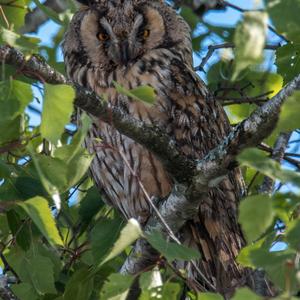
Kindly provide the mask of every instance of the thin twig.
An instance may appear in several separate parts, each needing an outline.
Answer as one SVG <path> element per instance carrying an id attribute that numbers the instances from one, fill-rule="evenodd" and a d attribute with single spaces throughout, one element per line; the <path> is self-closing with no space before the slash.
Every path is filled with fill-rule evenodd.
<path id="1" fill-rule="evenodd" d="M 226 42 L 221 44 L 213 45 L 208 46 L 208 51 L 207 53 L 202 60 L 199 66 L 195 67 L 195 71 L 201 71 L 205 73 L 204 67 L 215 51 L 221 49 L 231 48 L 235 48 L 235 46 L 234 44 L 230 42 Z M 280 46 L 280 44 L 276 44 L 278 45 L 265 45 L 264 49 L 267 50 L 275 50 L 279 48 Z"/>
<path id="2" fill-rule="evenodd" d="M 0 13 L 4 21 L 4 23 L 5 23 L 7 28 L 11 27 L 10 26 L 7 18 L 2 7 L 2 5 L 0 5 Z"/>
<path id="3" fill-rule="evenodd" d="M 300 161 L 294 159 L 290 157 L 289 153 L 285 153 L 283 157 L 284 160 L 298 168 L 300 171 Z M 258 148 L 262 150 L 271 154 L 274 152 L 273 148 L 264 143 L 260 143 L 258 146 Z M 300 155 L 297 156 L 300 157 Z M 290 141 L 289 143 L 291 143 Z"/>

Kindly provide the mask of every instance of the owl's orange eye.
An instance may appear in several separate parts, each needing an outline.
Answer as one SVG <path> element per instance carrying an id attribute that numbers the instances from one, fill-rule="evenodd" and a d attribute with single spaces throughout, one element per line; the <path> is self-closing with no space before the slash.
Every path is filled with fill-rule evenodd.
<path id="1" fill-rule="evenodd" d="M 104 41 L 108 40 L 109 38 L 108 34 L 104 33 L 99 33 L 98 36 L 99 40 Z"/>
<path id="2" fill-rule="evenodd" d="M 145 39 L 149 37 L 150 33 L 150 30 L 144 30 L 143 35 L 143 36 Z"/>

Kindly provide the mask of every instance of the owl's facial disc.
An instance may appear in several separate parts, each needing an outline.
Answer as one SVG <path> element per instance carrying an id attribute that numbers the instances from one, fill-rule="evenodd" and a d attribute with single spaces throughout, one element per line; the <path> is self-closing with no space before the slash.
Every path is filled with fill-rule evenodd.
<path id="1" fill-rule="evenodd" d="M 145 7 L 142 9 L 132 9 L 126 12 L 121 6 L 119 10 L 116 6 L 113 10 L 109 9 L 103 12 L 93 10 L 88 13 L 83 20 L 81 26 L 81 34 L 84 45 L 88 55 L 94 63 L 102 66 L 125 65 L 135 61 L 144 54 L 149 51 L 158 47 L 164 40 L 165 31 L 164 20 L 157 10 L 150 7 Z"/>
<path id="2" fill-rule="evenodd" d="M 145 39 L 149 37 L 150 30 L 145 28 L 148 26 L 144 24 L 144 19 L 143 15 L 139 14 L 134 18 L 132 28 L 120 27 L 117 23 L 114 27 L 104 16 L 100 20 L 100 30 L 98 36 L 100 43 L 102 42 L 104 47 L 107 51 L 108 55 L 114 63 L 123 65 L 127 65 L 131 61 L 135 59 L 141 52 L 140 48 L 144 43 Z"/>

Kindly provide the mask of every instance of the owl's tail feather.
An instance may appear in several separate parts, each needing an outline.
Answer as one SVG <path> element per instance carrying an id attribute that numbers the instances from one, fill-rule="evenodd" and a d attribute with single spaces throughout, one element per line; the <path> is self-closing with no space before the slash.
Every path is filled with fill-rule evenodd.
<path id="1" fill-rule="evenodd" d="M 185 271 L 188 285 L 191 289 L 202 291 L 213 291 L 212 286 L 215 288 L 215 292 L 222 294 L 226 299 L 232 295 L 237 287 L 247 286 L 256 291 L 255 272 L 238 264 L 236 258 L 240 251 L 245 245 L 243 234 L 238 223 L 238 205 L 242 190 L 242 186 L 239 180 L 241 177 L 238 169 L 230 174 L 218 187 L 211 190 L 206 200 L 200 204 L 198 218 L 194 220 L 189 221 L 180 232 L 180 239 L 187 246 L 198 249 L 201 255 L 200 259 L 194 262 L 176 262 L 176 268 Z M 207 280 L 212 284 L 206 285 Z"/>

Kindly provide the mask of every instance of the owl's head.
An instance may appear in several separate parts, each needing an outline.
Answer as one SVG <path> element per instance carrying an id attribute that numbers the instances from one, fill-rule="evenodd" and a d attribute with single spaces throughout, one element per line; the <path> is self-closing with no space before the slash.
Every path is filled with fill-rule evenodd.
<path id="1" fill-rule="evenodd" d="M 175 49 L 185 59 L 190 59 L 191 55 L 191 50 L 189 28 L 182 18 L 177 15 L 175 11 L 159 0 L 87 0 L 80 0 L 81 3 L 85 5 L 73 18 L 72 22 L 66 36 L 64 44 L 65 51 L 69 52 L 74 51 L 81 52 L 81 59 L 91 63 L 95 67 L 104 69 L 122 65 L 127 65 L 134 62 L 146 53 L 155 49 L 162 48 Z"/>

